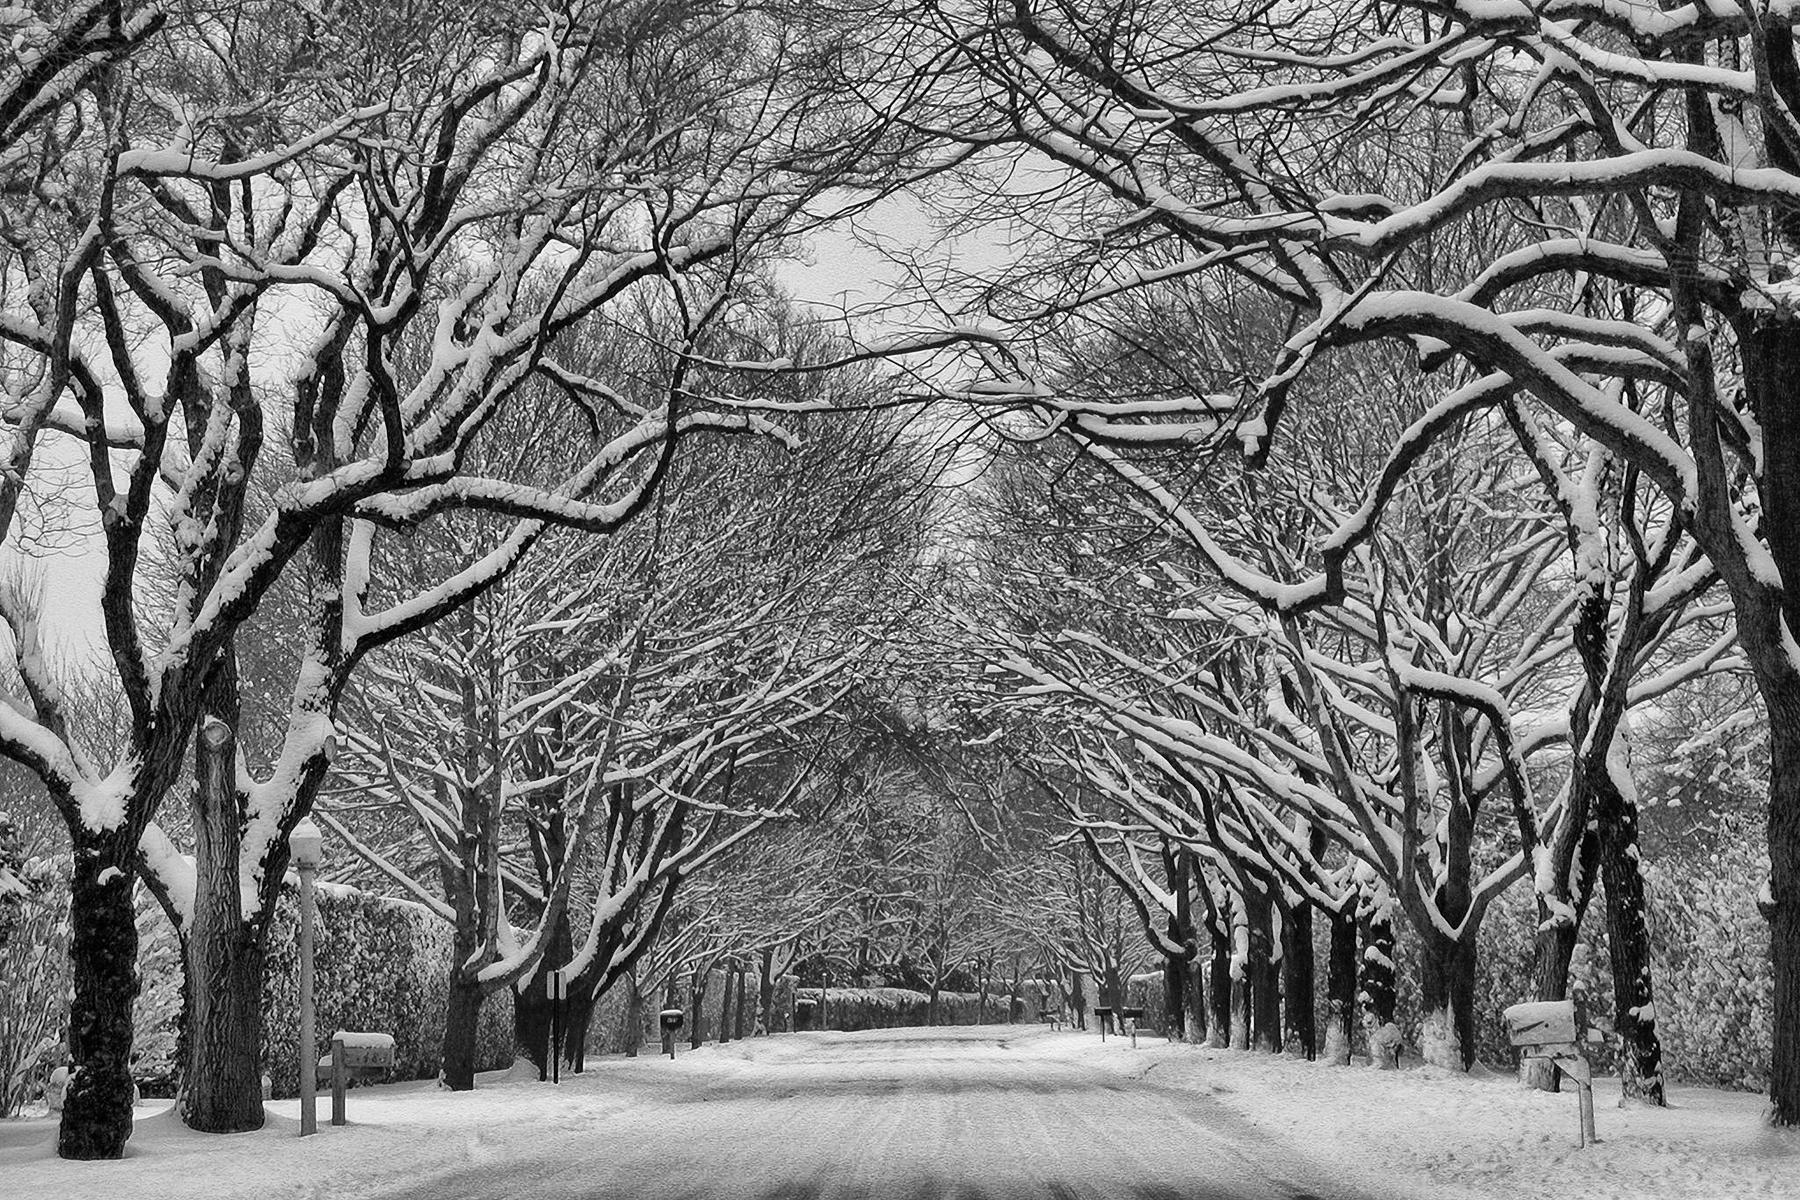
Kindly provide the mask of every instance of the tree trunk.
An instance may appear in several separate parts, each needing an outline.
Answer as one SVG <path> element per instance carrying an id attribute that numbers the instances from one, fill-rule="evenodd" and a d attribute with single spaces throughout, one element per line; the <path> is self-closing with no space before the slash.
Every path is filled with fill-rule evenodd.
<path id="1" fill-rule="evenodd" d="M 735 1033 L 737 1038 L 742 1041 L 746 1036 L 750 1024 L 746 1019 L 748 965 L 739 965 L 737 978 L 736 1026 Z"/>
<path id="2" fill-rule="evenodd" d="M 462 970 L 455 970 L 452 975 L 446 1009 L 446 1016 L 442 1043 L 441 1084 L 453 1091 L 474 1090 L 480 1010 L 486 994 L 480 984 L 464 978 Z"/>
<path id="3" fill-rule="evenodd" d="M 758 1003 L 758 1020 L 763 1034 L 767 1035 L 775 1033 L 774 1008 L 775 986 L 772 949 L 765 949 L 762 955 L 759 976 Z"/>
<path id="4" fill-rule="evenodd" d="M 1396 1005 L 1395 956 L 1396 951 L 1392 902 L 1381 885 L 1370 882 L 1360 888 L 1358 921 L 1363 949 L 1359 963 L 1358 998 L 1366 1034 L 1395 1023 Z"/>
<path id="5" fill-rule="evenodd" d="M 1163 962 L 1163 993 L 1164 1025 L 1166 1037 L 1185 1039 L 1187 967 L 1188 958 L 1165 954 Z M 1179 922 L 1173 917 L 1169 917 L 1166 934 L 1171 941 L 1182 941 Z"/>
<path id="6" fill-rule="evenodd" d="M 1351 1058 L 1354 1015 L 1356 1010 L 1357 940 L 1355 909 L 1352 900 L 1346 897 L 1337 908 L 1327 911 L 1330 937 L 1326 989 L 1328 1012 L 1324 1051 L 1327 1060 L 1338 1066 L 1348 1065 Z"/>
<path id="7" fill-rule="evenodd" d="M 193 913 L 184 960 L 189 1008 L 185 1046 L 181 1116 L 189 1127 L 202 1132 L 229 1133 L 260 1129 L 264 1122 L 261 1076 L 264 928 L 244 922 L 239 881 L 240 813 L 237 799 L 235 739 L 224 722 L 209 717 L 196 739 L 196 786 L 193 796 L 196 878 Z"/>
<path id="8" fill-rule="evenodd" d="M 1770 874 L 1758 904 L 1769 923 L 1773 982 L 1772 1056 L 1770 1074 L 1771 1121 L 1777 1126 L 1800 1126 L 1800 664 L 1793 661 L 1791 648 L 1800 631 L 1800 387 L 1800 323 L 1787 305 L 1756 309 L 1737 324 L 1745 397 L 1761 427 L 1763 472 L 1757 491 L 1764 510 L 1761 525 L 1783 586 L 1774 594 L 1752 569 L 1720 570 L 1732 592 L 1740 639 L 1748 653 L 1766 711 L 1771 751 L 1767 821 Z M 1734 542 L 1736 531 L 1723 520 L 1695 523 L 1696 535 L 1718 543 Z M 1785 36 L 1768 41 L 1791 75 L 1793 45 Z M 1727 512 L 1735 497 L 1717 496 L 1712 510 Z M 1791 87 L 1784 86 L 1782 100 L 1792 106 Z M 1732 561 L 1728 547 L 1714 561 Z M 1793 221 L 1783 221 L 1791 239 Z"/>
<path id="9" fill-rule="evenodd" d="M 1303 900 L 1285 911 L 1281 939 L 1281 968 L 1283 1007 L 1283 1048 L 1285 1052 L 1303 1057 L 1308 1061 L 1317 1060 L 1318 1048 L 1314 1006 L 1315 968 L 1312 935 L 1312 905 Z"/>
<path id="10" fill-rule="evenodd" d="M 552 1053 L 561 1053 L 566 1063 L 569 1057 L 562 1046 L 552 1046 L 553 1021 L 549 985 L 550 962 L 567 963 L 572 957 L 572 935 L 566 915 L 553 923 L 545 953 L 529 984 L 522 989 L 514 988 L 514 1037 L 516 1050 L 538 1068 L 540 1082 L 548 1078 Z"/>
<path id="11" fill-rule="evenodd" d="M 1086 1019 L 1087 1005 L 1082 976 L 1079 971 L 1071 970 L 1071 986 L 1069 992 L 1069 1001 L 1074 1023 L 1077 1029 L 1086 1030 Z"/>
<path id="12" fill-rule="evenodd" d="M 1423 1057 L 1431 1064 L 1452 1070 L 1469 1071 L 1475 1058 L 1473 1011 L 1476 953 L 1473 942 L 1455 942 L 1434 933 L 1422 936 L 1421 992 Z"/>
<path id="13" fill-rule="evenodd" d="M 927 1020 L 927 1026 L 935 1027 L 939 1025 L 940 1007 L 940 984 L 938 979 L 934 976 L 929 985 Z"/>
<path id="14" fill-rule="evenodd" d="M 1800 694 L 1793 705 L 1778 711 L 1771 707 L 1773 748 L 1768 823 L 1771 875 L 1761 908 L 1770 922 L 1774 998 L 1771 1085 L 1771 1121 L 1779 1126 L 1800 1126 Z"/>
<path id="15" fill-rule="evenodd" d="M 1221 928 L 1220 923 L 1208 921 L 1211 938 L 1211 951 L 1208 967 L 1208 997 L 1210 1006 L 1207 1045 L 1218 1049 L 1234 1044 L 1234 1035 L 1237 1027 L 1232 943 L 1229 931 Z"/>
<path id="16" fill-rule="evenodd" d="M 709 980 L 709 970 L 697 968 L 694 974 L 691 992 L 690 1049 L 699 1049 L 704 1041 L 704 1002 Z"/>
<path id="17" fill-rule="evenodd" d="M 117 854 L 117 838 L 83 834 L 76 839 L 71 894 L 71 954 L 73 985 L 69 1030 L 71 1073 L 58 1133 L 57 1154 L 66 1159 L 117 1159 L 132 1131 L 132 1080 L 129 1066 L 133 1035 L 133 1003 L 140 985 L 136 967 L 138 939 L 132 895 L 135 846 Z"/>
<path id="18" fill-rule="evenodd" d="M 733 984 L 733 968 L 728 964 L 723 973 L 722 988 L 722 997 L 717 1042 L 722 1046 L 730 1043 L 733 1032 L 732 1012 Z"/>
<path id="19" fill-rule="evenodd" d="M 1615 1028 L 1621 1039 L 1620 1067 L 1623 1103 L 1641 1103 L 1660 1107 L 1666 1104 L 1660 1067 L 1661 1051 L 1655 1020 L 1646 901 L 1641 873 L 1636 802 L 1620 784 L 1631 782 L 1622 733 L 1615 735 L 1605 777 L 1595 781 L 1595 813 L 1600 824 L 1601 864 L 1614 986 Z"/>
<path id="20" fill-rule="evenodd" d="M 561 1051 L 565 1067 L 575 1075 L 584 1072 L 586 1043 L 596 999 L 591 983 L 585 984 L 571 984 L 564 1003 Z"/>
<path id="21" fill-rule="evenodd" d="M 633 966 L 626 974 L 627 993 L 624 1038 L 624 1052 L 627 1057 L 637 1058 L 642 1044 L 645 1012 L 637 968 Z"/>
<path id="22" fill-rule="evenodd" d="M 1273 899 L 1268 893 L 1252 888 L 1244 899 L 1248 923 L 1248 956 L 1246 971 L 1249 995 L 1250 1044 L 1257 1050 L 1279 1053 L 1281 1049 L 1281 1024 L 1279 943 L 1275 925 L 1277 914 Z"/>

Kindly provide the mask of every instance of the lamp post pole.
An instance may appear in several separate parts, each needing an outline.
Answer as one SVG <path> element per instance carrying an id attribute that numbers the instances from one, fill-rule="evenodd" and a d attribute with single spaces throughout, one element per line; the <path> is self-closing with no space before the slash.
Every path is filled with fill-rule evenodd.
<path id="1" fill-rule="evenodd" d="M 300 924 L 298 981 L 300 1008 L 299 1084 L 300 1092 L 300 1137 L 316 1134 L 317 1047 L 313 973 L 314 961 L 315 896 L 314 879 L 321 858 L 322 838 L 318 827 L 308 818 L 297 824 L 289 838 L 291 854 L 300 878 Z"/>

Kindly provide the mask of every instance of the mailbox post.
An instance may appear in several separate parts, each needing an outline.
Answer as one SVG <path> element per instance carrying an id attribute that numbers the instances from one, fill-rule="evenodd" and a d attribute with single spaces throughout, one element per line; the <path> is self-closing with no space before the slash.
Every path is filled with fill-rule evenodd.
<path id="1" fill-rule="evenodd" d="M 1129 1033 L 1133 1050 L 1137 1048 L 1137 1033 L 1136 1022 L 1144 1016 L 1144 1009 L 1140 1007 L 1125 1007 L 1120 1010 L 1125 1029 Z"/>
<path id="2" fill-rule="evenodd" d="M 1574 1000 L 1523 1003 L 1511 1006 L 1503 1014 L 1511 1044 L 1521 1049 L 1525 1056 L 1548 1058 L 1557 1069 L 1577 1084 L 1579 1122 L 1577 1147 L 1598 1142 L 1595 1126 L 1590 1065 L 1584 1055 L 1585 1023 Z"/>
<path id="3" fill-rule="evenodd" d="M 659 1022 L 663 1043 L 663 1049 L 671 1059 L 676 1058 L 675 1035 L 684 1025 L 684 1012 L 679 1008 L 671 1007 L 659 1011 Z"/>
<path id="4" fill-rule="evenodd" d="M 329 1070 L 332 1095 L 332 1126 L 346 1125 L 346 1091 L 350 1079 L 367 1080 L 379 1078 L 392 1069 L 395 1059 L 395 1042 L 390 1034 L 338 1030 L 332 1035 L 330 1056 L 319 1061 L 315 1070 Z"/>
<path id="5" fill-rule="evenodd" d="M 1093 1010 L 1100 1027 L 1101 1038 L 1103 1043 L 1112 1024 L 1114 1009 L 1110 1006 L 1096 1006 Z"/>

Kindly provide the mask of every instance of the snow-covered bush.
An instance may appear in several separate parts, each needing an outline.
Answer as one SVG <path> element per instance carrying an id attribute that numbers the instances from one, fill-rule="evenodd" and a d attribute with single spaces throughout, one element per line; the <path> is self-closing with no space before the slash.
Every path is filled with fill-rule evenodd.
<path id="1" fill-rule="evenodd" d="M 0 902 L 0 1117 L 9 1116 L 40 1093 L 46 1076 L 62 1061 L 69 992 L 67 862 L 46 857 L 20 859 L 15 856 L 6 870 L 7 894 Z"/>
<path id="2" fill-rule="evenodd" d="M 452 948 L 451 928 L 416 904 L 347 890 L 321 890 L 314 980 L 320 1038 L 339 1028 L 390 1033 L 396 1038 L 394 1079 L 434 1078 L 439 1068 Z M 290 888 L 283 892 L 269 936 L 265 988 L 264 1062 L 276 1096 L 293 1096 L 298 1088 L 297 894 Z M 476 1067 L 487 1071 L 509 1066 L 513 1057 L 513 1015 L 509 995 L 500 992 L 483 1004 Z"/>
<path id="3" fill-rule="evenodd" d="M 1645 866 L 1655 1001 L 1665 1076 L 1671 1081 L 1752 1090 L 1765 1089 L 1772 1042 L 1772 980 L 1767 925 L 1753 903 L 1757 882 L 1767 876 L 1766 852 L 1759 837 L 1749 830 L 1728 830 L 1706 847 L 1660 856 Z M 1513 1058 L 1500 1028 L 1499 1013 L 1506 1005 L 1531 998 L 1531 941 L 1534 917 L 1530 890 L 1519 885 L 1498 899 L 1483 925 L 1477 995 L 1477 1030 L 1481 1060 L 1508 1069 Z M 1610 1033 L 1613 1002 L 1603 892 L 1597 891 L 1583 923 L 1582 939 L 1592 950 L 1582 974 L 1588 990 L 1590 1019 L 1599 1028 Z M 1595 1049 L 1596 1069 L 1613 1071 L 1609 1046 Z"/>

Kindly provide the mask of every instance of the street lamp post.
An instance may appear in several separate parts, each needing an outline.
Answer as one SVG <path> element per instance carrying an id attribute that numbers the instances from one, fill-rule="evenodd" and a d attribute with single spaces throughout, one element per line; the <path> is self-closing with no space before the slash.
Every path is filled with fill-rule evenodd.
<path id="1" fill-rule="evenodd" d="M 300 877 L 300 924 L 298 981 L 300 1008 L 299 1082 L 301 1103 L 300 1137 L 316 1134 L 316 1104 L 317 1058 L 313 976 L 315 909 L 314 877 L 322 856 L 322 834 L 316 825 L 307 817 L 296 825 L 289 836 L 290 855 Z"/>

